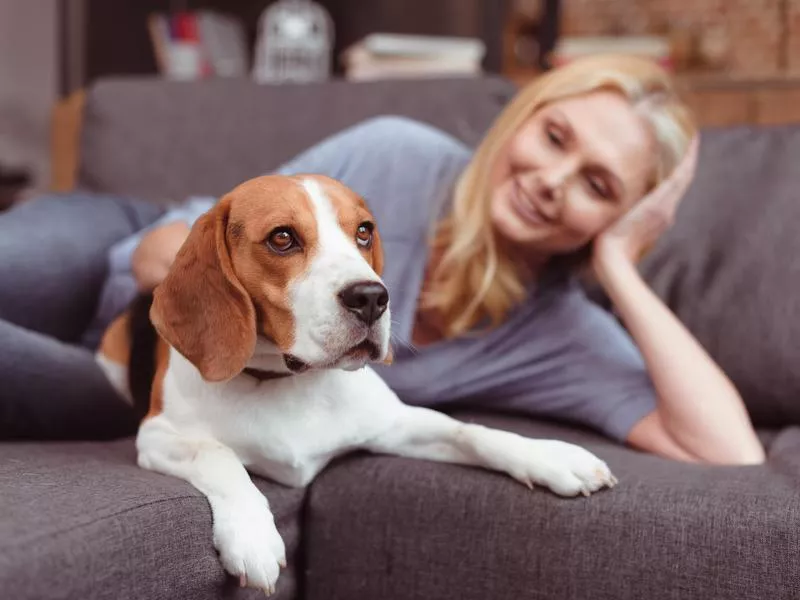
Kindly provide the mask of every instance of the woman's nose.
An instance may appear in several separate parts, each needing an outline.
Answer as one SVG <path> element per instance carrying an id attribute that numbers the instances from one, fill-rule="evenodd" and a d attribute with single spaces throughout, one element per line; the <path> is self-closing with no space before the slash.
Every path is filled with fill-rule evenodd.
<path id="1" fill-rule="evenodd" d="M 540 170 L 540 175 L 542 186 L 542 194 L 547 201 L 559 200 L 563 197 L 564 187 L 577 170 L 576 161 L 565 158 L 549 164 Z"/>

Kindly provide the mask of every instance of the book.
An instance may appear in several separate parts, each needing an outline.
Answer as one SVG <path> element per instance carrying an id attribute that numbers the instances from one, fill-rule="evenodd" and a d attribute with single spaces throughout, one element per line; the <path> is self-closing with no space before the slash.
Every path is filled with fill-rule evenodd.
<path id="1" fill-rule="evenodd" d="M 170 78 L 177 79 L 195 79 L 212 76 L 229 77 L 247 75 L 248 63 L 244 29 L 237 19 L 211 11 L 182 11 L 170 14 L 160 13 L 152 13 L 148 19 L 148 28 L 159 72 Z"/>
<path id="2" fill-rule="evenodd" d="M 482 71 L 481 62 L 485 53 L 485 47 L 482 41 L 472 38 L 444 37 L 378 33 L 369 35 L 345 50 L 341 57 L 348 80 L 364 80 L 405 77 L 444 76 L 450 75 L 461 76 L 477 75 Z"/>
<path id="3" fill-rule="evenodd" d="M 248 53 L 244 28 L 239 20 L 230 16 L 210 11 L 198 11 L 197 16 L 200 41 L 213 74 L 220 77 L 242 77 L 247 76 L 249 67 Z"/>
<path id="4" fill-rule="evenodd" d="M 642 35 L 643 36 L 567 36 L 559 39 L 551 55 L 552 66 L 559 66 L 579 57 L 597 54 L 628 54 L 651 59 L 655 61 L 665 68 L 671 70 L 673 66 L 671 43 L 667 37 Z"/>

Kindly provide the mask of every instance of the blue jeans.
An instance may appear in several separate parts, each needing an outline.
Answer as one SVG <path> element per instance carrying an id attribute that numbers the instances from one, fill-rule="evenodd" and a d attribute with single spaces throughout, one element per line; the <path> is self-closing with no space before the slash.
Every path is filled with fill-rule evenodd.
<path id="1" fill-rule="evenodd" d="M 94 362 L 92 350 L 78 345 L 92 318 L 107 270 L 107 253 L 112 244 L 150 224 L 162 214 L 163 209 L 147 203 L 121 197 L 74 193 L 62 195 L 47 195 L 31 200 L 0 214 L 0 439 L 106 439 L 134 433 L 137 424 L 132 409 L 122 401 Z"/>

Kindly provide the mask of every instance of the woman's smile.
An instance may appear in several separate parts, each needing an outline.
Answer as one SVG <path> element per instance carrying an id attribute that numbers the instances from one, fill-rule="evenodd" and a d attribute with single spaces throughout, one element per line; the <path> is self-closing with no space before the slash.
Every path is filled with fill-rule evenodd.
<path id="1" fill-rule="evenodd" d="M 526 192 L 517 179 L 513 179 L 511 193 L 511 205 L 518 217 L 531 226 L 539 226 L 549 224 L 552 220 L 546 218 L 544 214 L 540 211 L 532 195 Z"/>

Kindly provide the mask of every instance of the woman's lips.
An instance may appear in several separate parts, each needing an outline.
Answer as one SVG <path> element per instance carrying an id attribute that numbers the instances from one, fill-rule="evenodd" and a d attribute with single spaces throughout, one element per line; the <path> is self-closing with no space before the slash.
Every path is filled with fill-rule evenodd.
<path id="1" fill-rule="evenodd" d="M 547 221 L 535 206 L 532 201 L 524 192 L 515 180 L 512 187 L 511 204 L 515 211 L 523 220 L 532 225 L 542 225 L 547 223 Z"/>

